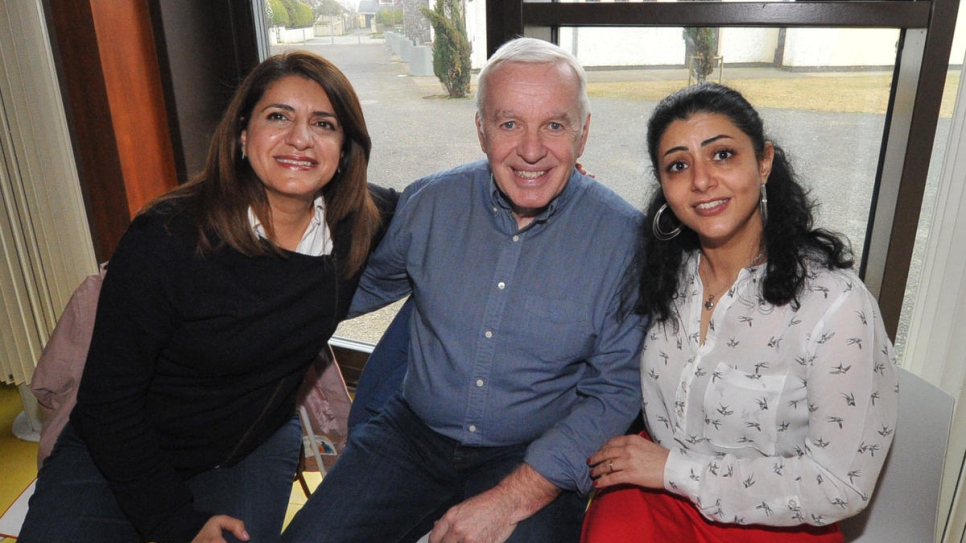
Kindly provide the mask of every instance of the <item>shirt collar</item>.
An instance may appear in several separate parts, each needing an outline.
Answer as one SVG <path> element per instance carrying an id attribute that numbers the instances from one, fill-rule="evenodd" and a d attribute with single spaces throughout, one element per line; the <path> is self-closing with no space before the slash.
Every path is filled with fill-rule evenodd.
<path id="1" fill-rule="evenodd" d="M 314 214 L 295 252 L 311 256 L 319 256 L 330 254 L 332 250 L 332 241 L 325 218 L 325 209 L 323 196 L 319 196 L 313 202 Z M 256 235 L 262 239 L 266 239 L 265 229 L 251 207 L 248 207 L 248 219 L 251 227 Z"/>

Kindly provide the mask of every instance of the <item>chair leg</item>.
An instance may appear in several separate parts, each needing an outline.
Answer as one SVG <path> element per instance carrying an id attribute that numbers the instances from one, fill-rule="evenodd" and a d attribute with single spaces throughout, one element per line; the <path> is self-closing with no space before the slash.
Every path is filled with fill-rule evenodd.
<path id="1" fill-rule="evenodd" d="M 306 498 L 308 498 L 311 496 L 311 492 L 304 477 L 303 472 L 300 466 L 296 473 L 296 476 L 299 483 Z"/>
<path id="2" fill-rule="evenodd" d="M 299 458 L 295 474 L 295 478 L 299 483 L 306 498 L 310 498 L 311 492 L 304 477 L 305 458 L 306 458 L 304 447 L 300 447 Z"/>
<path id="3" fill-rule="evenodd" d="M 321 475 L 324 477 L 326 473 L 326 469 L 320 452 L 314 431 L 311 425 L 311 421 L 308 416 L 307 410 L 304 406 L 300 406 L 298 410 L 302 421 L 303 431 L 308 437 L 309 444 L 309 449 L 317 463 L 317 467 Z"/>

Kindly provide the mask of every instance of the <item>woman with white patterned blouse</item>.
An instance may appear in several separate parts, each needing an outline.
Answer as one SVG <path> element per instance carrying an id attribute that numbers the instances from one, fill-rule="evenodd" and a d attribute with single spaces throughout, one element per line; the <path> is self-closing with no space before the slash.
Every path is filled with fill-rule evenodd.
<path id="1" fill-rule="evenodd" d="M 811 205 L 781 149 L 765 139 L 762 123 L 755 109 L 734 89 L 706 83 L 678 91 L 658 104 L 648 123 L 648 151 L 660 185 L 648 207 L 650 222 L 641 234 L 637 311 L 652 317 L 641 362 L 646 434 L 615 437 L 588 460 L 599 492 L 585 519 L 583 541 L 766 542 L 842 542 L 837 523 L 867 506 L 892 440 L 897 415 L 898 393 L 893 351 L 875 300 L 851 269 L 851 251 L 838 235 L 813 227 Z"/>

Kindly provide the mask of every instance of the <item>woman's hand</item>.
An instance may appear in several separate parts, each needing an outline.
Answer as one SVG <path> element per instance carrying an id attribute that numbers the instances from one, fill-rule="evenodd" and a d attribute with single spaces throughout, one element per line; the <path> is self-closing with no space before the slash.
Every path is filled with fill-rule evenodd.
<path id="1" fill-rule="evenodd" d="M 596 488 L 600 489 L 619 484 L 630 484 L 647 488 L 664 489 L 664 470 L 669 454 L 668 450 L 638 435 L 626 435 L 611 439 L 587 461 L 592 468 L 590 474 Z"/>
<path id="2" fill-rule="evenodd" d="M 198 534 L 192 541 L 192 543 L 228 543 L 222 536 L 222 531 L 225 530 L 232 532 L 236 538 L 242 541 L 247 541 L 251 538 L 245 529 L 244 522 L 238 519 L 225 515 L 216 515 L 209 519 Z"/>

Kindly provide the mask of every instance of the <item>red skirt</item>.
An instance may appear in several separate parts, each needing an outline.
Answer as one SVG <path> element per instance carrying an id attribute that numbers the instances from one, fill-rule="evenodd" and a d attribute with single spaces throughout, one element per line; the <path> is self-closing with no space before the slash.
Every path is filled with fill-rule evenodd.
<path id="1" fill-rule="evenodd" d="M 837 523 L 822 527 L 806 525 L 791 527 L 771 527 L 759 525 L 738 525 L 713 522 L 704 518 L 689 500 L 665 491 L 648 490 L 637 487 L 617 487 L 600 492 L 591 503 L 585 517 L 581 539 L 582 543 L 830 543 L 845 543 Z"/>

